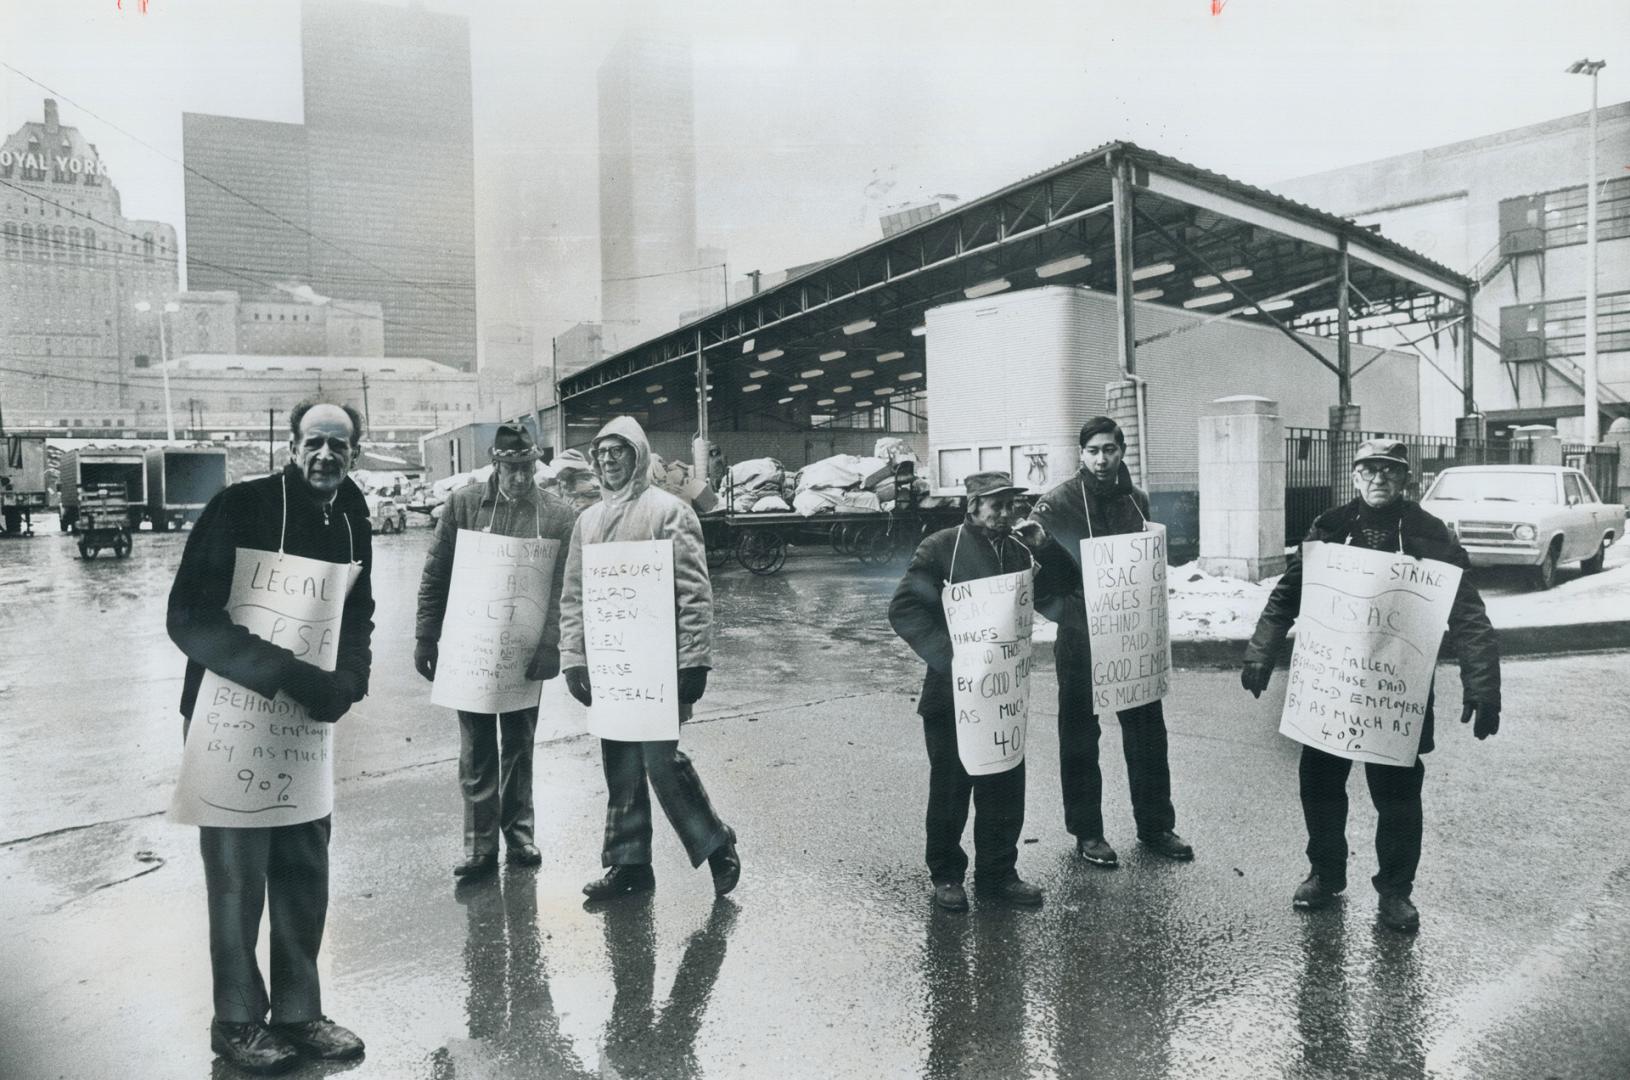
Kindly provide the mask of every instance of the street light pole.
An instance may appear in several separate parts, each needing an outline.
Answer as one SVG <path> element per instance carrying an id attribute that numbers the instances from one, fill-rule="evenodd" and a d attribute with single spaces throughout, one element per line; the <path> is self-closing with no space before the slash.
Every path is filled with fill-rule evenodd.
<path id="1" fill-rule="evenodd" d="M 165 405 L 167 440 L 174 442 L 175 432 L 168 374 L 167 344 L 165 330 L 165 314 L 180 311 L 180 305 L 174 302 L 165 303 L 158 313 L 161 351 L 161 375 Z M 135 310 L 143 313 L 152 310 L 152 304 L 147 301 L 138 301 L 134 306 Z"/>
<path id="2" fill-rule="evenodd" d="M 1589 75 L 1591 82 L 1591 104 L 1588 129 L 1588 171 L 1587 190 L 1585 310 L 1584 405 L 1584 441 L 1587 446 L 1595 446 L 1599 439 L 1599 405 L 1597 311 L 1597 240 L 1598 224 L 1597 155 L 1598 73 L 1605 65 L 1605 60 L 1596 61 L 1585 59 L 1572 63 L 1567 69 L 1568 73 Z"/>

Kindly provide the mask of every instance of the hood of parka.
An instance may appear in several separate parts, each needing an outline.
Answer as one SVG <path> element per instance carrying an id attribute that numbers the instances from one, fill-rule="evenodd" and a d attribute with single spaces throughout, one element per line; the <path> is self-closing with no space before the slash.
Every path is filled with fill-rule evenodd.
<path id="1" fill-rule="evenodd" d="M 602 440 L 609 437 L 619 438 L 634 448 L 635 456 L 629 481 L 620 489 L 613 491 L 606 485 L 602 464 L 597 458 L 592 460 L 594 471 L 601 484 L 601 502 L 614 504 L 635 501 L 650 485 L 650 450 L 648 438 L 639 423 L 630 416 L 618 416 L 609 421 L 595 437 L 590 450 Z"/>

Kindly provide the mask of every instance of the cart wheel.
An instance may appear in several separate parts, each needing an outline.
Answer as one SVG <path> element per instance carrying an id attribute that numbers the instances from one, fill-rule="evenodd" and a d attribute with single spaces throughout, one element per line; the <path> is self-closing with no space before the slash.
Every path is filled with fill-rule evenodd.
<path id="1" fill-rule="evenodd" d="M 129 534 L 121 531 L 114 538 L 112 546 L 113 552 L 117 558 L 126 558 L 130 555 L 133 545 L 133 537 Z"/>
<path id="2" fill-rule="evenodd" d="M 895 546 L 893 537 L 888 529 L 879 527 L 867 530 L 857 547 L 857 553 L 862 562 L 871 565 L 884 565 L 891 561 L 895 554 Z"/>
<path id="3" fill-rule="evenodd" d="M 706 549 L 707 566 L 711 569 L 718 569 L 727 563 L 732 554 L 732 549 L 728 546 L 715 545 Z"/>
<path id="4" fill-rule="evenodd" d="M 81 537 L 77 543 L 78 549 L 82 558 L 87 559 L 92 558 L 94 554 L 93 550 L 89 548 L 86 538 Z"/>
<path id="5" fill-rule="evenodd" d="M 838 523 L 833 526 L 830 536 L 830 543 L 833 550 L 837 555 L 848 556 L 856 554 L 852 544 L 854 538 L 853 534 L 854 530 L 852 525 L 848 523 Z"/>
<path id="6" fill-rule="evenodd" d="M 762 532 L 756 531 L 744 532 L 736 548 L 736 556 L 741 565 L 752 573 L 765 576 L 773 574 L 781 568 L 786 559 L 786 543 L 780 533 L 772 530 Z"/>

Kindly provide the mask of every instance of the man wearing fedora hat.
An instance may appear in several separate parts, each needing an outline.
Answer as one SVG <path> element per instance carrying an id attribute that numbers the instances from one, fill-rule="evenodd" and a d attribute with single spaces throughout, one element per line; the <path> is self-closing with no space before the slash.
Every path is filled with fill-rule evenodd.
<path id="1" fill-rule="evenodd" d="M 472 484 L 456 491 L 448 501 L 423 569 L 419 593 L 414 663 L 421 676 L 433 681 L 460 530 L 483 531 L 505 536 L 557 540 L 558 545 L 543 633 L 525 672 L 528 679 L 547 680 L 559 675 L 559 609 L 567 551 L 575 518 L 567 503 L 539 489 L 534 478 L 538 452 L 530 432 L 522 426 L 499 425 L 491 452 L 493 472 L 485 484 Z M 496 714 L 458 710 L 461 741 L 459 779 L 464 801 L 464 858 L 452 871 L 461 880 L 473 880 L 495 873 L 501 833 L 511 862 L 537 866 L 542 856 L 534 842 L 532 759 L 537 706 Z"/>
<path id="2" fill-rule="evenodd" d="M 1358 446 L 1352 475 L 1356 498 L 1317 517 L 1305 539 L 1401 553 L 1471 569 L 1465 550 L 1443 522 L 1406 497 L 1410 467 L 1405 443 L 1373 438 Z M 1418 756 L 1412 767 L 1366 763 L 1366 779 L 1377 814 L 1376 845 L 1379 867 L 1371 881 L 1379 894 L 1379 919 L 1387 927 L 1410 934 L 1419 928 L 1419 915 L 1410 898 L 1421 851 L 1423 824 L 1421 793 L 1425 767 Z M 1293 906 L 1301 910 L 1327 907 L 1346 886 L 1346 785 L 1352 761 L 1304 744 L 1299 767 L 1300 794 L 1308 836 L 1309 875 L 1293 894 Z M 1463 573 L 1450 613 L 1447 638 L 1459 652 L 1463 695 L 1462 723 L 1475 720 L 1473 733 L 1480 740 L 1498 732 L 1501 706 L 1498 644 L 1480 596 Z M 1242 673 L 1241 684 L 1257 698 L 1266 687 L 1285 639 L 1301 608 L 1302 560 L 1298 549 L 1269 598 L 1248 647 Z M 1419 749 L 1422 756 L 1433 749 L 1433 697 L 1429 690 Z"/>
<path id="3" fill-rule="evenodd" d="M 1013 484 L 1007 471 L 986 471 L 966 476 L 967 514 L 961 525 L 934 533 L 922 541 L 895 592 L 888 612 L 892 627 L 928 665 L 918 704 L 930 766 L 926 834 L 926 859 L 933 884 L 933 902 L 942 909 L 959 912 L 969 907 L 963 881 L 969 860 L 960 843 L 973 801 L 976 894 L 1012 904 L 1035 907 L 1044 901 L 1042 889 L 1021 879 L 1016 869 L 1019 839 L 1024 820 L 1025 768 L 1023 761 L 1006 771 L 972 777 L 963 766 L 958 749 L 952 669 L 953 649 L 942 600 L 942 590 L 952 583 L 1022 571 L 1036 565 L 1029 549 L 1013 535 L 1014 497 L 1025 489 Z"/>

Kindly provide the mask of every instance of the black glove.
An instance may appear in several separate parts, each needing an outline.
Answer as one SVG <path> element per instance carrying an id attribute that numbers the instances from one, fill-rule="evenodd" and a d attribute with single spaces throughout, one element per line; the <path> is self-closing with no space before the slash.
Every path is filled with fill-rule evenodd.
<path id="1" fill-rule="evenodd" d="M 592 689 L 588 669 L 584 665 L 565 669 L 564 674 L 568 691 L 579 703 L 586 707 L 592 707 Z"/>
<path id="2" fill-rule="evenodd" d="M 1243 664 L 1241 675 L 1241 684 L 1243 688 L 1252 693 L 1253 698 L 1259 698 L 1262 692 L 1268 687 L 1272 672 L 1272 665 L 1261 662 L 1247 661 Z"/>
<path id="3" fill-rule="evenodd" d="M 434 681 L 438 657 L 438 643 L 427 639 L 418 639 L 414 651 L 414 665 L 417 671 L 427 680 Z"/>
<path id="4" fill-rule="evenodd" d="M 540 645 L 526 668 L 525 675 L 529 680 L 548 681 L 560 674 L 560 655 L 557 647 Z"/>
<path id="5" fill-rule="evenodd" d="M 1471 721 L 1475 715 L 1473 731 L 1476 738 L 1481 740 L 1498 733 L 1501 705 L 1475 701 L 1465 701 L 1460 722 L 1465 723 Z"/>
<path id="6" fill-rule="evenodd" d="M 327 672 L 300 661 L 298 666 L 286 688 L 291 697 L 304 707 L 314 721 L 332 724 L 339 719 L 359 696 L 358 679 L 348 671 Z"/>
<path id="7" fill-rule="evenodd" d="M 678 690 L 679 700 L 682 705 L 692 705 L 702 697 L 705 692 L 709 668 L 704 667 L 681 668 L 678 673 Z"/>

